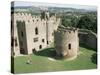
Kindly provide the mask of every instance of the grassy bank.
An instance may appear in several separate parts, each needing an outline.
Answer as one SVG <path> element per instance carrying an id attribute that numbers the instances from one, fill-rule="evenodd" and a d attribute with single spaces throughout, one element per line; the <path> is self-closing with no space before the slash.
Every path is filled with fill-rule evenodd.
<path id="1" fill-rule="evenodd" d="M 80 53 L 76 59 L 69 61 L 68 61 L 65 59 L 61 59 L 61 60 L 54 59 L 55 52 L 56 51 L 52 48 L 44 49 L 44 50 L 39 52 L 35 54 L 33 54 L 31 55 L 32 63 L 33 64 L 26 64 L 27 60 L 28 60 L 28 56 L 20 56 L 15 58 L 14 63 L 14 67 L 15 73 L 27 73 L 38 72 L 42 72 L 57 71 L 64 71 L 73 70 L 77 70 L 92 69 L 96 69 L 97 67 L 97 66 L 96 62 L 91 61 L 93 60 L 96 60 L 96 58 L 94 59 L 93 56 L 96 52 L 92 50 L 86 48 L 80 47 Z M 49 58 L 53 58 L 54 60 L 50 60 Z"/>

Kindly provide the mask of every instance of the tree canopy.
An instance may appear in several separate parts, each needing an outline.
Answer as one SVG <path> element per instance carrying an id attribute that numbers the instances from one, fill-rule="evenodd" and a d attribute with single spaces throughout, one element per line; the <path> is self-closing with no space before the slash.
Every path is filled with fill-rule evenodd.
<path id="1" fill-rule="evenodd" d="M 62 23 L 61 24 L 65 26 L 71 27 L 75 27 L 83 29 L 87 29 L 92 31 L 96 33 L 97 33 L 97 18 L 96 14 L 92 14 L 90 13 L 88 14 L 75 16 L 74 14 L 74 16 L 72 15 L 68 16 L 70 15 L 64 16 L 62 16 Z"/>

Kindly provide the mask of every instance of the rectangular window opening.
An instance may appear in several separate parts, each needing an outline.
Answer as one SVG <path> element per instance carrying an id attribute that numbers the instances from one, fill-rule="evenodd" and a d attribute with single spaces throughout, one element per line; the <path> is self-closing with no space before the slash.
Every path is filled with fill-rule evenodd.
<path id="1" fill-rule="evenodd" d="M 36 42 L 38 41 L 38 37 L 37 37 L 33 39 L 35 43 Z"/>
<path id="2" fill-rule="evenodd" d="M 69 43 L 68 48 L 71 49 L 71 44 L 70 45 Z"/>

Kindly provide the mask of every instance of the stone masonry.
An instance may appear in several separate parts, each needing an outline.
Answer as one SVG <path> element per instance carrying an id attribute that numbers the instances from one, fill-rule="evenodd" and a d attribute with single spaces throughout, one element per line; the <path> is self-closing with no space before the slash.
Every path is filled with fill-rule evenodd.
<path id="1" fill-rule="evenodd" d="M 78 31 L 76 28 L 68 27 L 60 27 L 56 30 L 58 31 L 55 31 L 55 36 L 54 34 L 55 38 L 55 46 L 56 52 L 58 56 L 67 57 L 68 58 L 77 57 L 77 56 L 79 49 L 79 44 Z"/>
<path id="2" fill-rule="evenodd" d="M 42 12 L 45 14 L 41 14 L 36 16 L 37 15 L 33 15 L 26 13 L 12 13 L 11 16 L 12 16 L 11 21 L 12 25 L 11 23 L 12 29 L 11 28 L 12 46 L 12 55 L 15 54 L 13 55 L 17 56 L 21 54 L 31 54 L 35 51 L 38 51 L 43 49 L 50 45 L 54 40 L 54 30 L 57 30 L 58 25 L 59 27 L 60 22 L 60 18 L 57 18 L 56 14 L 51 16 L 49 16 L 49 12 L 48 11 L 44 11 L 46 12 Z"/>

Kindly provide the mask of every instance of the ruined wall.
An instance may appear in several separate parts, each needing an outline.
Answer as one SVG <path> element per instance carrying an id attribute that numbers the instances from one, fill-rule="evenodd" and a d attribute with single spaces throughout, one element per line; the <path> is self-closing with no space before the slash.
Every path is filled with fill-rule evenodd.
<path id="1" fill-rule="evenodd" d="M 55 41 L 55 47 L 57 54 L 57 55 L 62 56 L 64 56 L 68 58 L 72 57 L 77 56 L 77 55 L 79 48 L 79 44 L 78 33 L 77 29 L 66 28 L 64 29 L 61 28 L 61 29 L 58 28 L 57 32 L 56 30 L 54 35 Z"/>
<path id="2" fill-rule="evenodd" d="M 96 49 L 97 49 L 97 35 L 93 32 L 89 30 L 84 29 L 80 29 L 79 32 L 79 34 L 80 44 L 84 44 L 91 48 Z"/>

